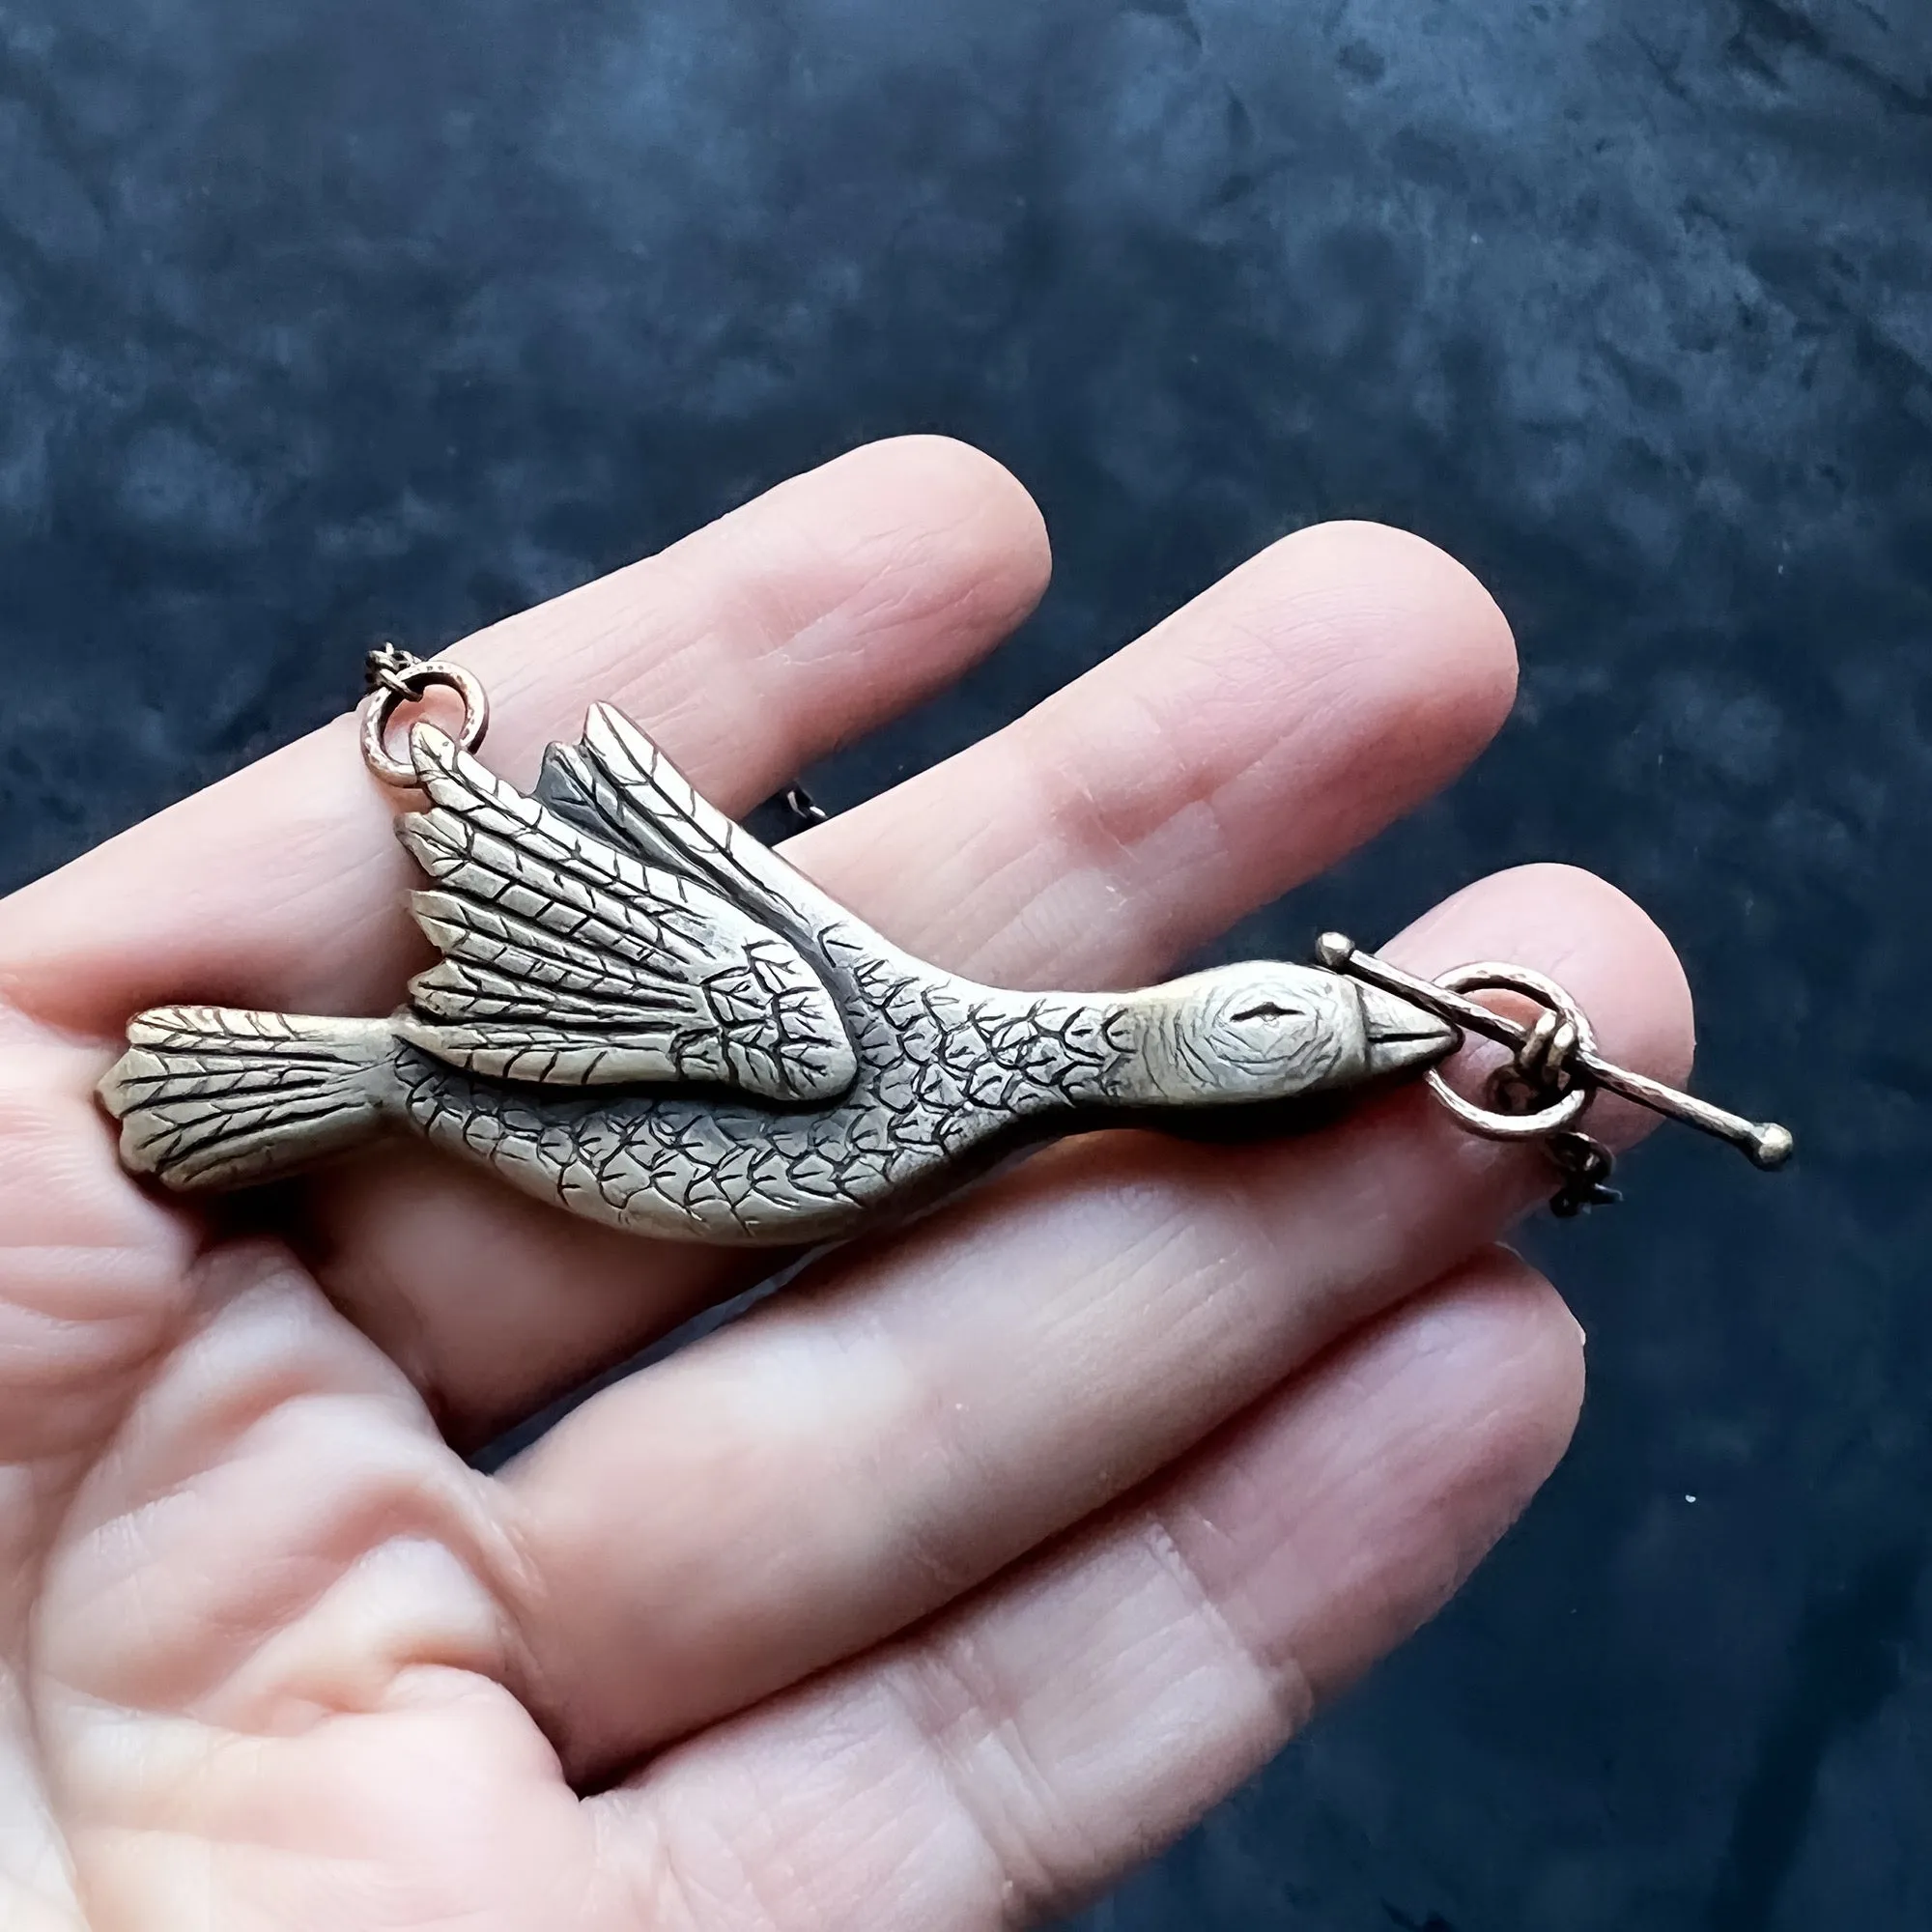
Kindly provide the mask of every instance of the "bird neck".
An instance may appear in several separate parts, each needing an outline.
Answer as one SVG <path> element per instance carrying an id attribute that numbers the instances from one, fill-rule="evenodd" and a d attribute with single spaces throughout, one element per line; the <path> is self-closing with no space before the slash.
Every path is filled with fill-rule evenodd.
<path id="1" fill-rule="evenodd" d="M 968 1084 L 981 1094 L 998 1093 L 998 1105 L 1011 1113 L 1031 1115 L 1061 1110 L 1109 1108 L 1139 1103 L 1146 1090 L 1144 1041 L 1150 1017 L 1145 994 L 1021 993 L 987 989 L 971 1001 L 970 1015 L 960 1015 L 983 1052 L 984 1073 Z"/>

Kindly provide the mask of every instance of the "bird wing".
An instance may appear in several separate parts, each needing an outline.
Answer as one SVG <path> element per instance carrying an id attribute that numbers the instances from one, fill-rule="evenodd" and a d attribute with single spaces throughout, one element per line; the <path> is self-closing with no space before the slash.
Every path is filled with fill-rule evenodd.
<path id="1" fill-rule="evenodd" d="M 668 1082 L 724 1084 L 784 1104 L 823 1103 L 842 1094 L 857 1074 L 853 1049 L 827 986 L 790 939 L 698 879 L 634 855 L 493 776 L 438 729 L 420 724 L 411 736 L 415 769 L 432 808 L 402 818 L 398 833 L 434 884 L 412 895 L 413 914 L 443 958 L 411 981 L 409 1009 L 397 1023 L 405 1037 L 451 1065 L 498 1078 L 565 1086 Z"/>
<path id="2" fill-rule="evenodd" d="M 596 703 L 590 709 L 579 746 L 551 746 L 538 792 L 576 819 L 649 864 L 662 866 L 740 905 L 770 925 L 795 935 L 810 952 L 831 926 L 860 931 L 854 919 L 787 863 L 699 795 L 652 740 L 610 704 Z M 885 943 L 867 932 L 866 942 L 883 950 Z"/>

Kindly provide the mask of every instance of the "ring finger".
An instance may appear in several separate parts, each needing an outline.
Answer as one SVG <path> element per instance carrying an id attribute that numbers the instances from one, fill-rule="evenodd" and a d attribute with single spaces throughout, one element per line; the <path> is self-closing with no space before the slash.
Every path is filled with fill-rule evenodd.
<path id="1" fill-rule="evenodd" d="M 594 1772 L 740 1707 L 911 1624 L 1164 1465 L 1362 1321 L 1482 1246 L 1551 1183 L 1533 1151 L 1467 1140 L 1413 1091 L 1328 1135 L 1249 1150 L 1189 1149 L 1136 1134 L 1082 1142 L 801 1286 L 747 1321 L 589 1403 L 507 1474 L 510 1506 L 534 1586 L 526 1609 L 536 1684 L 572 1767 Z M 1390 950 L 1419 971 L 1496 953 L 1558 974 L 1596 1020 L 1607 1053 L 1664 1077 L 1680 1077 L 1690 1046 L 1689 998 L 1669 946 L 1632 903 L 1586 874 L 1546 866 L 1471 887 Z M 1634 1110 L 1605 1108 L 1593 1130 L 1626 1141 L 1640 1129 Z"/>
<path id="2" fill-rule="evenodd" d="M 1513 687 L 1513 650 L 1499 611 L 1468 573 L 1427 544 L 1385 528 L 1357 525 L 1316 527 L 1273 546 L 1143 639 L 1003 732 L 797 841 L 798 861 L 839 898 L 913 952 L 979 979 L 1013 984 L 1089 986 L 1143 982 L 1250 908 L 1329 864 L 1452 778 L 1500 723 Z M 322 1194 L 317 1264 L 327 1286 L 429 1390 L 446 1429 L 459 1442 L 487 1436 L 772 1265 L 764 1260 L 649 1245 L 581 1223 L 427 1153 L 363 1166 Z"/>

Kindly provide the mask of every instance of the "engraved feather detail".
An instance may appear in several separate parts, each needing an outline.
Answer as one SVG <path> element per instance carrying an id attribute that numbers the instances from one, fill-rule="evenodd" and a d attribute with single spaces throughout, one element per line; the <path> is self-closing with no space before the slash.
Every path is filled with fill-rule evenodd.
<path id="1" fill-rule="evenodd" d="M 402 1097 L 392 1074 L 396 1043 L 387 1022 L 301 1016 L 203 1006 L 174 1006 L 140 1013 L 128 1026 L 128 1048 L 101 1083 L 100 1094 L 109 1111 L 123 1121 L 122 1157 L 131 1171 L 157 1175 L 178 1190 L 234 1186 L 285 1170 L 292 1143 L 315 1159 L 362 1140 L 376 1129 L 386 1107 Z"/>
<path id="2" fill-rule="evenodd" d="M 834 1237 L 889 1200 L 907 1207 L 979 1151 L 996 1151 L 1009 1130 L 1080 1106 L 1108 1104 L 1134 1034 L 1124 1007 L 1044 996 L 957 993 L 867 956 L 854 962 L 854 988 L 867 1008 L 856 1032 L 861 1072 L 853 1090 L 836 1109 L 779 1115 L 752 1106 L 668 1094 L 647 1106 L 581 1106 L 564 1118 L 548 1095 L 469 1082 L 458 1090 L 440 1070 L 404 1065 L 409 1116 L 429 1138 L 485 1161 L 506 1179 L 594 1220 L 716 1241 L 750 1242 Z"/>
<path id="3" fill-rule="evenodd" d="M 409 1130 L 570 1211 L 635 1233 L 745 1244 L 841 1237 L 878 1209 L 914 1207 L 1014 1144 L 1126 1109 L 1138 1119 L 1336 1089 L 1438 1059 L 1455 1036 L 1424 1015 L 1373 1013 L 1353 981 L 1316 968 L 1255 962 L 1128 994 L 1018 993 L 972 983 L 903 953 L 703 800 L 636 725 L 599 704 L 577 746 L 550 748 L 533 796 L 503 782 L 435 728 L 417 725 L 410 749 L 427 808 L 402 817 L 398 833 L 427 876 L 412 911 L 441 957 L 410 983 L 408 1004 L 387 1019 L 335 1019 L 200 1007 L 157 1008 L 130 1024 L 128 1050 L 101 1084 L 128 1167 L 185 1192 L 244 1184 L 299 1169 L 390 1126 Z"/>
<path id="4" fill-rule="evenodd" d="M 399 836 L 440 889 L 414 894 L 412 909 L 444 960 L 411 982 L 412 1011 L 397 1021 L 402 1037 L 451 1065 L 502 1079 L 559 1085 L 611 1085 L 657 1081 L 721 1084 L 779 1101 L 806 1104 L 832 1099 L 851 1084 L 857 1066 L 837 1009 L 823 981 L 795 949 L 712 891 L 604 842 L 496 778 L 439 732 L 419 726 L 412 739 L 416 767 L 434 809 L 403 818 Z"/>

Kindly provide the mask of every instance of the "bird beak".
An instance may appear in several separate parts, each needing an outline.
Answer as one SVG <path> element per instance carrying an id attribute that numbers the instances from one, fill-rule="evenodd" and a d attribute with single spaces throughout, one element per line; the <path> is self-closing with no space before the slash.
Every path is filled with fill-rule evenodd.
<path id="1" fill-rule="evenodd" d="M 1363 985 L 1358 989 L 1364 1016 L 1369 1075 L 1378 1076 L 1431 1065 L 1445 1058 L 1461 1044 L 1461 1031 L 1432 1014 L 1378 987 Z"/>

